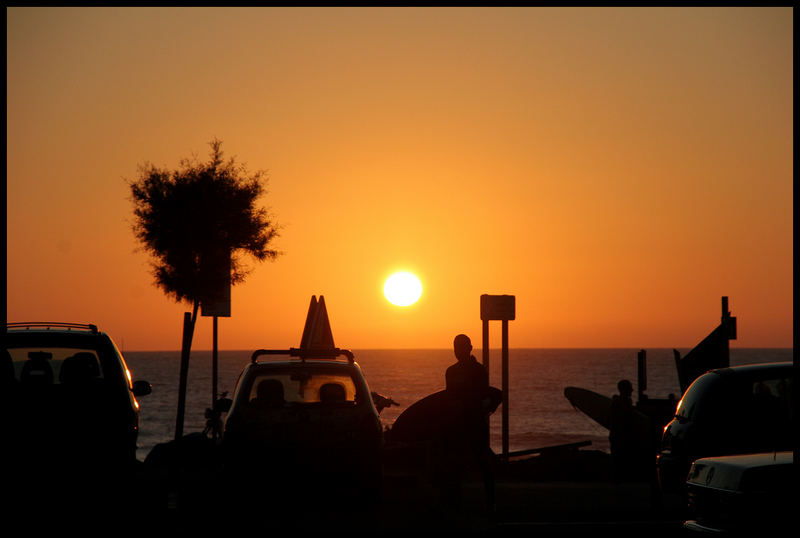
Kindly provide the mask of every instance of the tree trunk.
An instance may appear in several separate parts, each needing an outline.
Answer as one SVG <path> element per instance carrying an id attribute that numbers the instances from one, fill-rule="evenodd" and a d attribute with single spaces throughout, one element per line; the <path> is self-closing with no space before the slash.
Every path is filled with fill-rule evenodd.
<path id="1" fill-rule="evenodd" d="M 193 338 L 193 334 L 199 306 L 199 301 L 195 299 L 192 313 L 184 312 L 184 319 L 181 358 L 179 381 L 179 388 L 175 436 L 176 440 L 183 436 L 186 397 L 188 374 L 191 347 Z"/>

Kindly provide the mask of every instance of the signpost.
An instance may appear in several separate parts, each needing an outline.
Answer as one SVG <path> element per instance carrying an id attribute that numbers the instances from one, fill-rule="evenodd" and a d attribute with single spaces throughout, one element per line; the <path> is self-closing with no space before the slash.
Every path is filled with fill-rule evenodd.
<path id="1" fill-rule="evenodd" d="M 480 297 L 481 318 L 483 325 L 483 338 L 482 343 L 483 363 L 488 372 L 489 368 L 489 346 L 488 325 L 490 320 L 502 320 L 502 452 L 504 460 L 508 458 L 509 450 L 508 377 L 508 321 L 515 319 L 515 295 L 489 295 L 485 294 Z"/>
<path id="2" fill-rule="evenodd" d="M 201 316 L 213 317 L 212 342 L 212 400 L 211 411 L 215 410 L 218 396 L 218 317 L 231 317 L 231 281 L 230 277 L 231 261 L 230 251 L 226 255 L 221 255 L 209 270 L 214 283 L 211 295 L 201 302 Z M 217 432 L 215 427 L 212 434 L 215 439 Z"/>

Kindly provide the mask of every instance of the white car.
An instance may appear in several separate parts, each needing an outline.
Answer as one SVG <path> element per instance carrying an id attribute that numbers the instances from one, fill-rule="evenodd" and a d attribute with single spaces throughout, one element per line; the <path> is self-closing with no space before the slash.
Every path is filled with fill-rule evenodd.
<path id="1" fill-rule="evenodd" d="M 787 528 L 793 516 L 793 451 L 763 453 L 702 458 L 693 462 L 687 481 L 689 519 L 684 522 L 684 528 L 691 531 L 736 534 L 754 532 L 760 533 Z"/>

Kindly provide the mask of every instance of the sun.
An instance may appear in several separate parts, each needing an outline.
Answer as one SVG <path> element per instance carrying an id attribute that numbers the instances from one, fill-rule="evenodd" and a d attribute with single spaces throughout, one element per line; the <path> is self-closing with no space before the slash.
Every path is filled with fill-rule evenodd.
<path id="1" fill-rule="evenodd" d="M 409 306 L 418 301 L 422 293 L 422 285 L 419 279 L 414 275 L 408 272 L 396 272 L 389 277 L 385 282 L 384 287 L 384 293 L 388 301 L 397 306 Z"/>

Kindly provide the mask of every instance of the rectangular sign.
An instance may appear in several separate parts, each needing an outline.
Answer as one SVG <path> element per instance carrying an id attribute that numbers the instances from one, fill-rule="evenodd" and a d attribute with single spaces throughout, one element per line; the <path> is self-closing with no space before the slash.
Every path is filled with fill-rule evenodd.
<path id="1" fill-rule="evenodd" d="M 231 317 L 231 303 L 230 286 L 220 289 L 218 294 L 212 299 L 201 301 L 201 316 Z"/>
<path id="2" fill-rule="evenodd" d="M 481 320 L 515 320 L 515 296 L 511 295 L 489 295 L 485 294 L 480 296 Z"/>
<path id="3" fill-rule="evenodd" d="M 231 317 L 231 263 L 230 254 L 217 257 L 214 263 L 208 264 L 203 268 L 210 279 L 213 283 L 213 289 L 209 291 L 209 296 L 201 301 L 201 316 L 227 317 Z"/>

